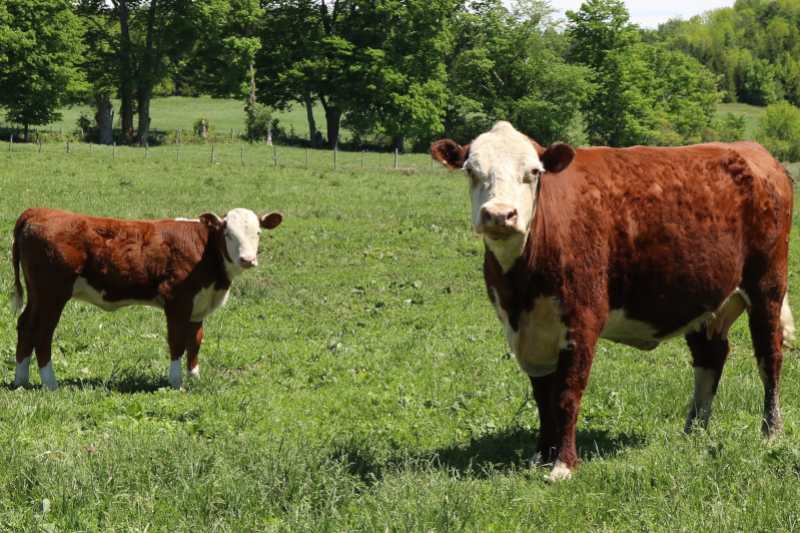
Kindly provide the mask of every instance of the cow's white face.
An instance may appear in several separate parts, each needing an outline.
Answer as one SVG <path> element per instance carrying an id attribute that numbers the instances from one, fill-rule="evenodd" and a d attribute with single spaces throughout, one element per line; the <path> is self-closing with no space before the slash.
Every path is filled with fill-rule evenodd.
<path id="1" fill-rule="evenodd" d="M 479 136 L 470 146 L 468 157 L 463 167 L 469 178 L 472 207 L 472 220 L 475 231 L 483 235 L 487 244 L 499 257 L 508 255 L 519 256 L 525 243 L 536 206 L 536 194 L 540 175 L 544 168 L 533 145 L 528 138 L 517 131 L 508 122 L 498 122 L 491 131 Z"/>
<path id="2" fill-rule="evenodd" d="M 281 223 L 283 217 L 278 213 L 272 213 L 259 217 L 249 210 L 241 208 L 237 208 L 228 212 L 222 219 L 211 213 L 201 215 L 200 220 L 213 230 L 221 230 L 223 237 L 223 245 L 227 253 L 225 258 L 227 268 L 230 274 L 237 275 L 243 271 L 258 265 L 257 257 L 259 240 L 261 228 L 273 229 Z"/>
<path id="3" fill-rule="evenodd" d="M 535 145 L 531 139 L 516 130 L 507 122 L 498 122 L 490 131 L 479 136 L 464 148 L 449 140 L 439 141 L 432 146 L 431 151 L 433 156 L 448 167 L 462 169 L 469 177 L 472 206 L 472 219 L 475 231 L 483 235 L 487 245 L 497 258 L 504 271 L 508 270 L 522 253 L 536 209 L 539 178 L 544 171 L 559 172 L 568 166 L 575 154 L 574 150 L 566 145 L 556 144 L 545 150 Z"/>

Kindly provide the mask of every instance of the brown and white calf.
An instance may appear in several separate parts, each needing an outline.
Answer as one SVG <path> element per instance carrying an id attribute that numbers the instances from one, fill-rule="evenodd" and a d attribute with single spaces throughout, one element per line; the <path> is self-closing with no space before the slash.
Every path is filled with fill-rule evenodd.
<path id="1" fill-rule="evenodd" d="M 21 268 L 28 294 L 28 302 L 18 320 L 15 387 L 28 386 L 31 354 L 35 349 L 42 385 L 51 391 L 58 388 L 51 360 L 51 347 L 53 334 L 66 304 L 72 298 L 88 302 L 106 311 L 114 311 L 124 306 L 143 305 L 164 309 L 167 321 L 167 338 L 171 360 L 169 383 L 175 389 L 182 389 L 181 357 L 187 351 L 187 370 L 191 376 L 199 377 L 198 355 L 203 335 L 203 320 L 226 303 L 232 280 L 246 270 L 256 266 L 260 228 L 274 229 L 282 222 L 282 214 L 272 213 L 259 217 L 247 209 L 233 209 L 222 217 L 209 213 L 202 214 L 198 220 L 146 220 L 132 221 L 95 217 L 44 208 L 31 208 L 22 213 L 15 225 L 12 255 L 15 277 L 10 309 L 16 314 L 25 303 L 19 277 Z"/>
<path id="2" fill-rule="evenodd" d="M 729 348 L 728 328 L 747 309 L 758 369 L 766 392 L 762 430 L 770 436 L 782 429 L 778 398 L 783 339 L 793 337 L 794 327 L 786 296 L 789 241 L 793 204 L 793 186 L 784 168 L 761 146 L 753 142 L 715 143 L 677 148 L 636 147 L 621 149 L 599 147 L 576 150 L 562 143 L 545 149 L 503 121 L 464 147 L 445 139 L 432 145 L 432 155 L 447 167 L 463 170 L 469 178 L 474 229 L 485 237 L 484 275 L 488 293 L 521 369 L 530 376 L 541 422 L 536 462 L 554 461 L 551 479 L 569 477 L 578 462 L 574 432 L 581 399 L 587 384 L 599 337 L 649 351 L 663 341 L 684 334 L 691 351 L 695 373 L 694 395 L 685 428 L 688 433 L 696 422 L 705 427 Z"/>

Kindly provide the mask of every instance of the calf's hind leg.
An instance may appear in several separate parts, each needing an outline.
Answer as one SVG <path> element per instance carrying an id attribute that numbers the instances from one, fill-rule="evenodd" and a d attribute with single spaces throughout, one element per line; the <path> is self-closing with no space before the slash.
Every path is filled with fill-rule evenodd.
<path id="1" fill-rule="evenodd" d="M 44 388 L 53 391 L 58 389 L 57 381 L 53 370 L 51 356 L 53 335 L 62 313 L 64 307 L 70 298 L 70 294 L 63 295 L 51 294 L 47 306 L 36 306 L 38 320 L 36 324 L 34 346 L 42 384 Z"/>
<path id="2" fill-rule="evenodd" d="M 17 324 L 17 332 L 18 340 L 16 350 L 15 388 L 20 387 L 29 387 L 29 370 L 31 358 L 34 348 L 34 344 L 37 319 L 37 315 L 33 308 L 33 305 L 29 298 L 29 302 L 18 319 Z"/>
<path id="3" fill-rule="evenodd" d="M 694 377 L 694 392 L 691 406 L 683 432 L 689 434 L 697 424 L 703 429 L 707 429 L 713 401 L 725 362 L 728 356 L 730 347 L 728 340 L 722 338 L 722 333 L 714 332 L 712 338 L 708 340 L 707 331 L 704 329 L 698 332 L 691 332 L 685 336 L 693 357 Z"/>

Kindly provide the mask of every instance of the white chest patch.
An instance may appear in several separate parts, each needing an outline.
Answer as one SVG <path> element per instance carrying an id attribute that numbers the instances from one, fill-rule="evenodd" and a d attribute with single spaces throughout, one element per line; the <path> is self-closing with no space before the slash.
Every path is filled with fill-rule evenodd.
<path id="1" fill-rule="evenodd" d="M 519 331 L 515 331 L 509 322 L 508 314 L 499 304 L 499 299 L 495 291 L 495 307 L 498 317 L 505 327 L 506 339 L 516 358 L 518 363 L 523 371 L 530 376 L 539 377 L 551 374 L 556 370 L 557 363 L 560 350 L 567 349 L 573 345 L 572 341 L 567 341 L 568 329 L 562 320 L 562 309 L 558 300 L 550 297 L 540 297 L 535 300 L 533 309 L 529 312 L 523 312 L 520 317 Z"/>
<path id="2" fill-rule="evenodd" d="M 106 291 L 99 292 L 91 286 L 86 278 L 82 277 L 78 277 L 73 285 L 72 298 L 87 302 L 107 312 L 112 312 L 127 306 L 150 306 L 163 309 L 163 302 L 159 298 L 150 301 L 129 299 L 110 302 L 104 299 Z"/>
<path id="3" fill-rule="evenodd" d="M 201 322 L 210 315 L 225 304 L 229 294 L 229 290 L 215 290 L 213 285 L 202 289 L 195 297 L 193 303 L 193 309 L 191 317 L 191 322 Z"/>

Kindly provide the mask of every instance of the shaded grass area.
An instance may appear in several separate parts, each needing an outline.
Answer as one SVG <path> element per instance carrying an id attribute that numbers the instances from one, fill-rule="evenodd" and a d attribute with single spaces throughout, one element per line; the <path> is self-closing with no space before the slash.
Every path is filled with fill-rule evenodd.
<path id="1" fill-rule="evenodd" d="M 601 341 L 577 429 L 582 468 L 573 480 L 553 485 L 544 482 L 546 471 L 527 468 L 539 430 L 529 382 L 510 355 L 482 282 L 483 243 L 471 232 L 467 182 L 460 175 L 431 168 L 427 155 L 403 155 L 399 172 L 377 154 L 362 167 L 356 153 L 335 171 L 322 158 L 305 169 L 305 150 L 282 149 L 276 168 L 270 150 L 245 146 L 245 165 L 239 163 L 239 147 L 221 147 L 213 166 L 206 147 L 184 147 L 178 162 L 172 147 L 118 150 L 116 159 L 98 147 L 69 154 L 22 145 L 0 155 L 0 226 L 7 247 L 0 257 L 0 291 L 11 291 L 10 242 L 14 218 L 32 204 L 125 218 L 195 217 L 206 211 L 222 213 L 236 206 L 285 214 L 283 225 L 263 234 L 259 268 L 236 279 L 228 305 L 209 319 L 200 358 L 202 377 L 181 394 L 167 389 L 168 360 L 163 313 L 132 307 L 110 314 L 76 301 L 68 305 L 54 341 L 54 367 L 63 388 L 54 394 L 40 391 L 36 375 L 32 391 L 12 391 L 15 332 L 7 306 L 0 310 L 0 353 L 5 369 L 0 386 L 0 524 L 11 530 L 78 531 L 709 531 L 790 531 L 798 527 L 800 479 L 800 367 L 797 350 L 787 351 L 781 393 L 786 434 L 768 443 L 759 432 L 763 395 L 743 318 L 731 330 L 732 352 L 718 393 L 710 431 L 679 437 L 693 385 L 688 350 L 676 340 L 648 353 Z M 790 268 L 791 302 L 799 301 L 797 235 L 793 236 Z"/>

